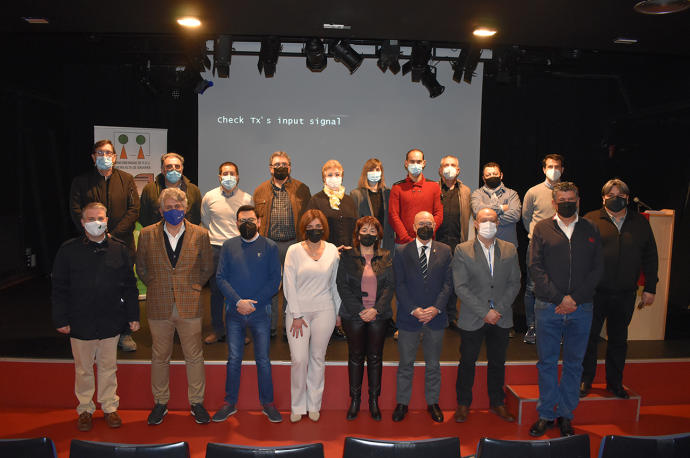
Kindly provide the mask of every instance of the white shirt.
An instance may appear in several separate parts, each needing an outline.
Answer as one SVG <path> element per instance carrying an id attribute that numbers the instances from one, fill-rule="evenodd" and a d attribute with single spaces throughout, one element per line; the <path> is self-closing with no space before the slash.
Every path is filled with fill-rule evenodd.
<path id="1" fill-rule="evenodd" d="M 487 260 L 491 275 L 493 276 L 494 268 L 494 250 L 496 242 L 496 239 L 494 238 L 490 246 L 487 248 L 481 240 L 478 241 Z"/>
<path id="2" fill-rule="evenodd" d="M 570 224 L 566 226 L 566 225 L 560 218 L 558 213 L 554 214 L 554 218 L 560 228 L 565 234 L 570 241 L 576 223 L 579 221 L 579 217 L 576 213 L 574 220 Z"/>
<path id="3" fill-rule="evenodd" d="M 425 251 L 427 263 L 427 267 L 429 265 L 429 261 L 431 248 L 431 244 L 432 240 L 430 239 L 427 243 L 427 244 L 422 243 L 418 238 L 415 238 L 417 250 L 418 252 L 418 258 L 421 257 L 422 251 L 422 246 L 426 246 L 427 248 Z"/>
<path id="4" fill-rule="evenodd" d="M 623 224 L 627 215 L 627 210 L 618 220 L 607 208 L 606 211 L 609 217 L 614 224 L 617 228 L 619 233 L 620 233 Z"/>
<path id="5" fill-rule="evenodd" d="M 222 185 L 207 192 L 204 196 L 201 203 L 201 224 L 209 230 L 210 241 L 212 245 L 221 246 L 225 240 L 240 235 L 237 226 L 236 213 L 239 208 L 244 205 L 253 205 L 253 197 L 237 187 L 233 188 L 232 192 L 226 192 Z"/>
<path id="6" fill-rule="evenodd" d="M 164 223 L 164 232 L 167 234 L 168 240 L 170 244 L 173 251 L 175 251 L 179 240 L 182 235 L 185 231 L 185 224 L 183 220 L 183 223 L 178 233 L 174 236 L 169 232 L 167 227 L 167 223 L 168 222 Z"/>

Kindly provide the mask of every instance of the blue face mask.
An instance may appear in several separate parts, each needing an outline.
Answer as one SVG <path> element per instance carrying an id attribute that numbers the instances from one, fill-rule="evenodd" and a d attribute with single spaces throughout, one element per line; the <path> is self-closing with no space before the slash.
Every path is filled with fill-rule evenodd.
<path id="1" fill-rule="evenodd" d="M 173 226 L 176 226 L 181 223 L 184 218 L 185 214 L 184 210 L 172 209 L 163 213 L 164 218 L 167 223 Z"/>
<path id="2" fill-rule="evenodd" d="M 97 169 L 102 170 L 108 170 L 113 167 L 113 163 L 112 156 L 97 156 L 96 159 L 96 165 Z"/>
<path id="3" fill-rule="evenodd" d="M 421 173 L 423 169 L 423 165 L 418 163 L 408 164 L 408 172 L 413 176 L 417 176 Z"/>
<path id="4" fill-rule="evenodd" d="M 230 190 L 234 188 L 237 184 L 237 177 L 232 175 L 226 175 L 221 177 L 221 183 L 223 187 L 227 190 Z"/>
<path id="5" fill-rule="evenodd" d="M 179 171 L 173 170 L 169 170 L 171 171 L 166 172 L 166 178 L 169 182 L 174 184 L 178 182 L 181 179 L 182 175 Z"/>
<path id="6" fill-rule="evenodd" d="M 368 172 L 367 173 L 367 180 L 370 182 L 374 183 L 378 183 L 380 180 L 382 175 L 381 171 L 370 171 Z"/>

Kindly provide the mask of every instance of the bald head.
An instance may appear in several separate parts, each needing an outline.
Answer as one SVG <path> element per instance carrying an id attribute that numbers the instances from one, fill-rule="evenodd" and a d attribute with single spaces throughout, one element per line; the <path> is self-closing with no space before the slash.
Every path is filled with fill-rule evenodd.
<path id="1" fill-rule="evenodd" d="M 484 208 L 478 212 L 474 223 L 480 223 L 490 221 L 498 224 L 498 215 L 493 209 L 489 208 Z"/>

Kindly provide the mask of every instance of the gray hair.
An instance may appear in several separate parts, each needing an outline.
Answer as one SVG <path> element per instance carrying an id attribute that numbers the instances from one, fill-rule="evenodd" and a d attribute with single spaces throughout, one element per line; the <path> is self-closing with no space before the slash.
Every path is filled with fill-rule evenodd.
<path id="1" fill-rule="evenodd" d="M 568 192 L 573 191 L 578 198 L 579 196 L 579 191 L 577 186 L 572 182 L 560 182 L 555 184 L 552 190 L 552 198 L 554 202 L 557 200 L 557 192 Z"/>
<path id="2" fill-rule="evenodd" d="M 606 196 L 610 192 L 613 187 L 617 187 L 620 194 L 629 195 L 629 188 L 626 183 L 621 180 L 617 178 L 615 178 L 606 182 L 602 188 L 602 196 Z"/>
<path id="3" fill-rule="evenodd" d="M 165 166 L 164 165 L 164 162 L 167 158 L 172 157 L 174 157 L 180 160 L 181 164 L 184 165 L 184 158 L 180 154 L 173 152 L 168 152 L 170 153 L 166 153 L 161 156 L 161 167 Z"/>
<path id="4" fill-rule="evenodd" d="M 178 202 L 181 202 L 186 210 L 188 206 L 188 200 L 185 192 L 178 188 L 166 188 L 161 191 L 158 200 L 159 209 L 166 199 L 173 199 Z"/>

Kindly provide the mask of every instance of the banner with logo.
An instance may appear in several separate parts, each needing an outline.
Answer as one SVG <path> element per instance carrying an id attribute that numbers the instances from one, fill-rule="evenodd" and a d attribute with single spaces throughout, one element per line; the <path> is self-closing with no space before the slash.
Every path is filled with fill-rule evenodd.
<path id="1" fill-rule="evenodd" d="M 114 145 L 116 156 L 116 162 L 115 167 L 133 175 L 140 196 L 145 185 L 153 180 L 160 171 L 160 157 L 167 152 L 167 129 L 144 128 L 134 127 L 94 126 L 94 142 L 103 139 L 109 139 Z"/>

